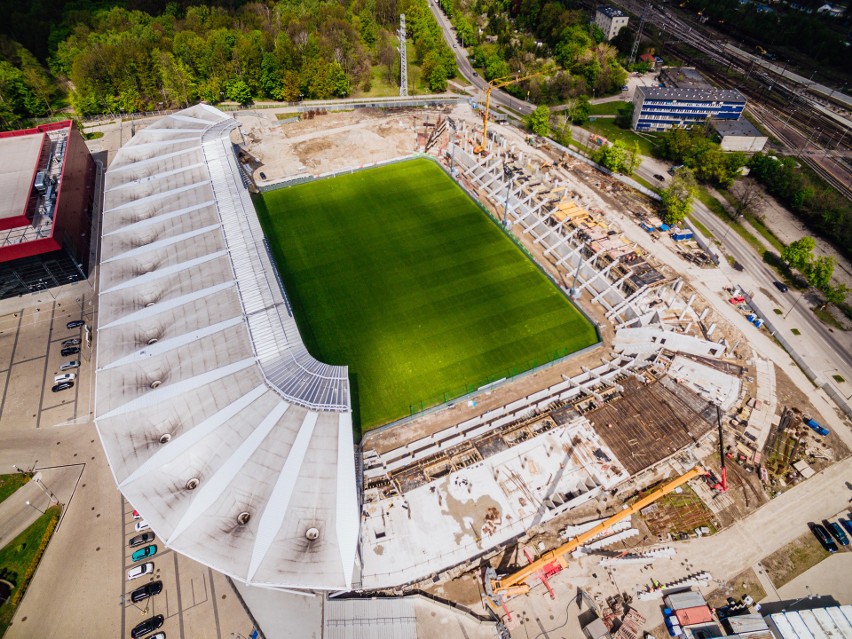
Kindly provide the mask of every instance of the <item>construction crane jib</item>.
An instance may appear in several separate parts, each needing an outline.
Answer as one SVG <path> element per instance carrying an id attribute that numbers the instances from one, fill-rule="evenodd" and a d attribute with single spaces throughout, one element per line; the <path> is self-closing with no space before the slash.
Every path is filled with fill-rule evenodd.
<path id="1" fill-rule="evenodd" d="M 490 98 L 492 90 L 503 87 L 530 79 L 540 74 L 540 72 L 534 73 L 522 76 L 507 76 L 491 80 L 488 84 L 485 89 L 486 96 L 483 114 L 483 124 L 482 143 L 474 148 L 474 153 L 478 154 L 485 151 L 487 143 L 487 130 L 490 105 Z"/>
<path id="2" fill-rule="evenodd" d="M 601 523 L 557 548 L 544 554 L 536 560 L 512 574 L 497 579 L 496 571 L 490 567 L 485 571 L 484 587 L 486 595 L 485 601 L 497 614 L 505 605 L 505 600 L 514 596 L 527 593 L 531 587 L 526 581 L 532 577 L 539 577 L 544 581 L 547 577 L 564 569 L 568 564 L 567 556 L 582 545 L 626 518 L 640 511 L 694 478 L 701 476 L 708 476 L 709 472 L 698 464 L 684 474 L 669 482 L 633 504 L 624 508 Z"/>

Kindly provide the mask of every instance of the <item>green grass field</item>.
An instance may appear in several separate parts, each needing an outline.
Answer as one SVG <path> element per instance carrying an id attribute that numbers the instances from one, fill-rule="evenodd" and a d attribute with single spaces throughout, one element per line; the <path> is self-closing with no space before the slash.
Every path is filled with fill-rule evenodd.
<path id="1" fill-rule="evenodd" d="M 269 192 L 256 200 L 260 220 L 268 237 L 306 346 L 320 362 L 349 366 L 355 422 L 362 432 L 474 390 L 482 385 L 518 373 L 598 342 L 594 327 L 501 230 L 436 164 L 423 158 Z"/>

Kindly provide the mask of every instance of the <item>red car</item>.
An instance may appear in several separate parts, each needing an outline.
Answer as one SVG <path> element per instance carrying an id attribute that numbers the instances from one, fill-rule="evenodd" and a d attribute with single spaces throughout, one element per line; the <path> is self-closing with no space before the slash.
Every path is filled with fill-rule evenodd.
<path id="1" fill-rule="evenodd" d="M 742 296 L 734 296 L 729 299 L 730 303 L 735 305 L 737 304 L 744 303 L 746 299 Z"/>

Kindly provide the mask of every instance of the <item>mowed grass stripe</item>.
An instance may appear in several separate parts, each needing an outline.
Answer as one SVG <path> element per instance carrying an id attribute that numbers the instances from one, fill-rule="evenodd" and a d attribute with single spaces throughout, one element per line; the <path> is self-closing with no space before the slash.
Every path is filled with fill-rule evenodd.
<path id="1" fill-rule="evenodd" d="M 462 394 L 492 380 L 523 371 L 568 352 L 579 350 L 598 341 L 593 327 L 486 215 L 430 160 L 415 160 L 270 192 L 258 200 L 258 212 L 280 270 L 304 340 L 310 352 L 322 362 L 348 365 L 357 399 L 355 421 L 363 431 L 409 414 L 412 406 L 428 406 Z"/>

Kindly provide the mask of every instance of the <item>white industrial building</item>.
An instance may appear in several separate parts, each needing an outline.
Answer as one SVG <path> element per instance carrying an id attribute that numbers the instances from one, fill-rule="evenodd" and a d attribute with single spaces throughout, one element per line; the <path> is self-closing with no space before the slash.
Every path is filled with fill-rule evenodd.
<path id="1" fill-rule="evenodd" d="M 595 23 L 603 32 L 607 41 L 612 40 L 619 32 L 624 27 L 628 24 L 629 18 L 622 11 L 610 6 L 599 6 L 596 11 L 595 18 Z"/>
<path id="2" fill-rule="evenodd" d="M 166 546 L 247 584 L 265 587 L 337 591 L 351 587 L 359 530 L 349 387 L 346 367 L 328 366 L 312 358 L 303 344 L 269 254 L 229 137 L 239 124 L 210 106 L 198 105 L 162 119 L 137 133 L 117 154 L 106 175 L 102 237 L 95 415 L 97 428 L 119 488 Z"/>
<path id="3" fill-rule="evenodd" d="M 768 141 L 768 137 L 766 136 L 745 118 L 741 117 L 737 120 L 723 120 L 715 119 L 711 120 L 711 125 L 719 137 L 722 150 L 727 151 L 740 151 L 754 153 L 762 151 Z"/>

